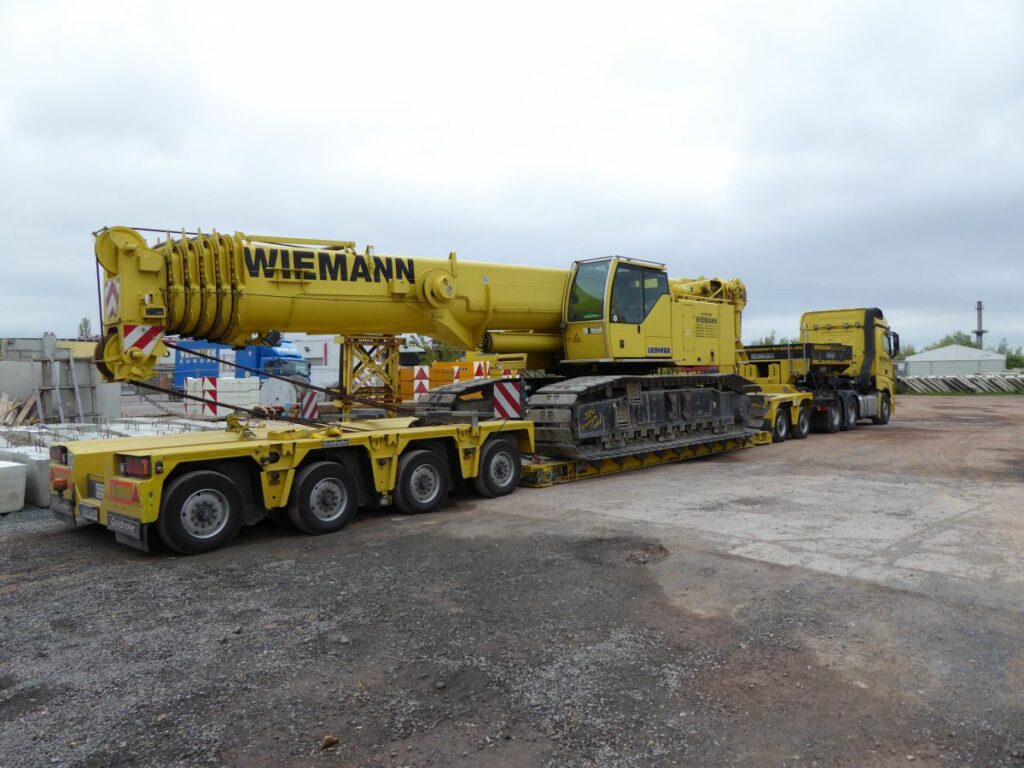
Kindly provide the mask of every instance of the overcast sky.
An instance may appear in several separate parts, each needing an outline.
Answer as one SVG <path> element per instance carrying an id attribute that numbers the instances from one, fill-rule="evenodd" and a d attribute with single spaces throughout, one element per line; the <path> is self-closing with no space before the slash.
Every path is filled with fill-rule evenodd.
<path id="1" fill-rule="evenodd" d="M 350 239 L 383 253 L 498 261 L 553 266 L 614 253 L 666 262 L 672 275 L 740 277 L 749 286 L 744 339 L 774 330 L 794 336 L 803 309 L 871 305 L 882 307 L 904 340 L 921 345 L 956 329 L 973 330 L 975 300 L 986 301 L 987 343 L 1024 344 L 1024 10 L 1022 2 L 666 3 L 273 3 L 5 2 L 0 5 L 0 214 L 4 269 L 1 335 L 74 334 L 80 316 L 97 316 L 91 230 L 114 224 Z"/>

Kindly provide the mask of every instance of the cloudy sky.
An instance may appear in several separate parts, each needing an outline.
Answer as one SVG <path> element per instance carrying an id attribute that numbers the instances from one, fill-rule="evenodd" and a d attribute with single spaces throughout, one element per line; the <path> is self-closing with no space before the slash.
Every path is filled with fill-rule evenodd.
<path id="1" fill-rule="evenodd" d="M 5 279 L 1 335 L 74 334 L 80 316 L 97 316 L 91 231 L 105 225 L 201 228 L 355 240 L 387 254 L 443 256 L 563 267 L 573 259 L 617 253 L 666 262 L 674 276 L 740 276 L 748 285 L 745 339 L 773 330 L 792 336 L 803 308 L 880 305 L 906 340 L 921 345 L 952 331 L 973 329 L 975 300 L 985 300 L 989 343 L 1024 344 L 1024 9 L 1020 2 L 668 3 L 222 3 L 6 2 L 0 4 L 0 215 Z"/>

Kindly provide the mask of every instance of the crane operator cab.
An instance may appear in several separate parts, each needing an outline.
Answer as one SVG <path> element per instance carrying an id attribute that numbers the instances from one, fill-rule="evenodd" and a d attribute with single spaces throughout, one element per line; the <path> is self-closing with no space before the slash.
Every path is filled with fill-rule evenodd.
<path id="1" fill-rule="evenodd" d="M 663 264 L 614 256 L 575 262 L 572 268 L 564 308 L 563 326 L 566 363 L 652 362 L 665 361 L 667 365 L 673 359 L 672 314 L 668 277 Z"/>

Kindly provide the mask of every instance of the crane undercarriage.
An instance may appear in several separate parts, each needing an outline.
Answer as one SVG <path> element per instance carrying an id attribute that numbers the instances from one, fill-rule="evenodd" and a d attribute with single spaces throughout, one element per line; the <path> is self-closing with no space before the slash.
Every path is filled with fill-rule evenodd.
<path id="1" fill-rule="evenodd" d="M 671 374 L 663 375 L 611 375 L 575 377 L 540 386 L 527 395 L 525 417 L 534 422 L 538 453 L 552 457 L 593 461 L 619 458 L 645 452 L 699 446 L 732 438 L 753 436 L 760 431 L 765 412 L 764 399 L 757 386 L 735 374 Z M 510 379 L 476 380 L 437 387 L 417 403 L 417 413 L 427 422 L 457 415 L 492 417 L 491 390 L 496 382 Z"/>

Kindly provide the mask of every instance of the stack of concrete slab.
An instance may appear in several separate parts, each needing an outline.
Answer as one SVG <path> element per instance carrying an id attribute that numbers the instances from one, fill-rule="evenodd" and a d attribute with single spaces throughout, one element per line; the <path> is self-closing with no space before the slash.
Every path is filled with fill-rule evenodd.
<path id="1" fill-rule="evenodd" d="M 923 394 L 957 393 L 957 392 L 983 394 L 1024 393 L 1024 371 L 1010 371 L 1001 373 L 948 375 L 900 376 L 898 381 L 912 391 Z"/>
<path id="2" fill-rule="evenodd" d="M 260 403 L 260 379 L 255 377 L 243 378 L 215 377 L 186 378 L 185 385 L 186 394 L 218 402 L 226 406 L 234 406 L 251 407 Z M 185 412 L 187 416 L 213 418 L 223 418 L 233 413 L 234 409 L 185 399 Z"/>

